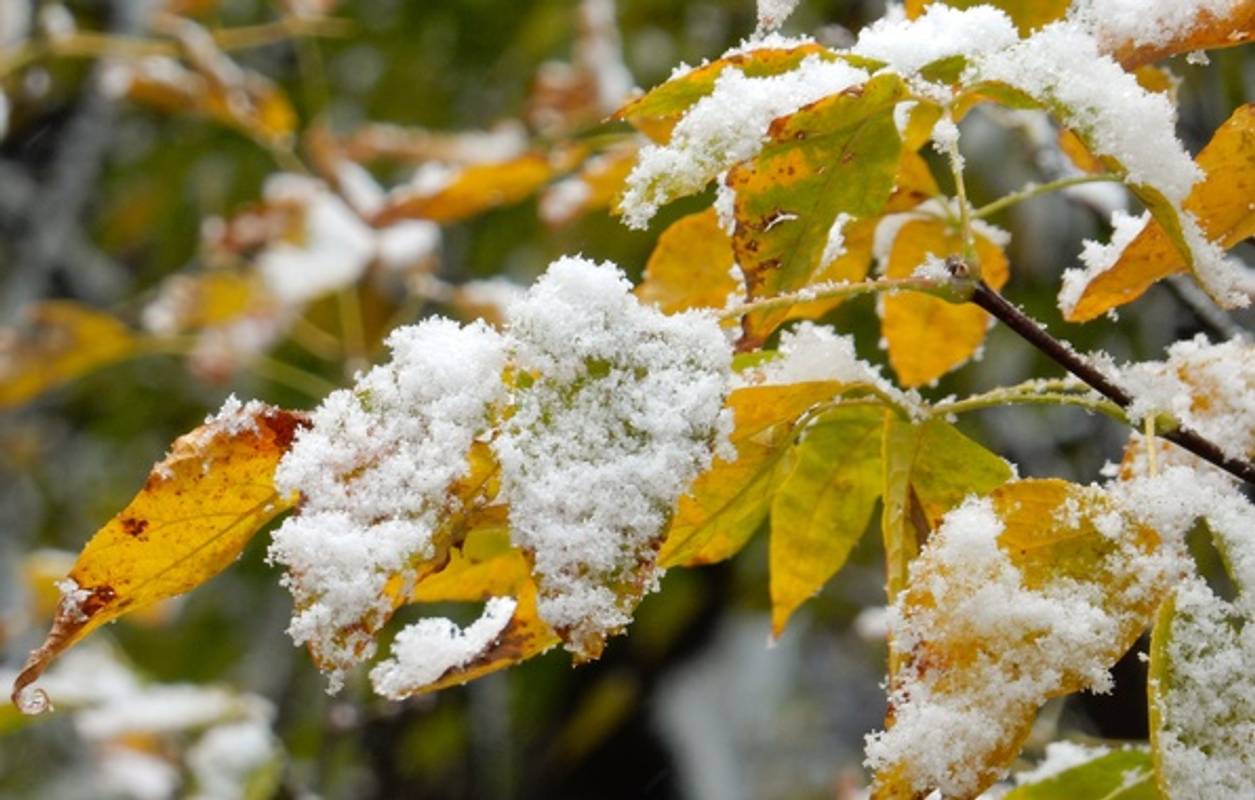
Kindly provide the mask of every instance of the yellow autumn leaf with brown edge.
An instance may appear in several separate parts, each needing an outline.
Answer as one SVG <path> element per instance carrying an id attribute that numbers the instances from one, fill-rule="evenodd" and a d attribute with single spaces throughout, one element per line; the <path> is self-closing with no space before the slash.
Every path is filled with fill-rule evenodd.
<path id="1" fill-rule="evenodd" d="M 507 161 L 472 165 L 454 172 L 443 185 L 434 190 L 399 190 L 394 192 L 389 202 L 371 221 L 377 225 L 386 225 L 404 219 L 426 219 L 445 224 L 455 222 L 494 208 L 519 202 L 536 192 L 555 175 L 555 169 L 546 155 L 539 153 L 529 153 Z"/>
<path id="2" fill-rule="evenodd" d="M 873 798 L 915 798 L 937 789 L 947 798 L 974 798 L 1004 775 L 1030 731 L 1036 711 L 1046 700 L 1088 687 L 1103 689 L 1111 683 L 1108 671 L 1145 628 L 1173 578 L 1167 559 L 1161 559 L 1159 535 L 1137 521 L 1101 490 L 1050 478 L 1005 483 L 983 498 L 967 500 L 943 520 L 911 568 L 909 585 L 899 598 L 892 636 L 904 650 L 902 666 L 892 678 L 887 729 L 868 740 L 868 761 L 876 770 Z M 944 752 L 927 746 L 945 740 Z M 922 760 L 917 753 L 928 751 L 937 756 Z"/>
<path id="3" fill-rule="evenodd" d="M 809 382 L 774 386 L 752 386 L 735 391 L 729 396 L 728 405 L 733 413 L 734 428 L 730 438 L 737 455 L 731 462 L 717 458 L 711 468 L 699 476 L 678 503 L 658 556 L 658 564 L 664 568 L 714 563 L 730 557 L 740 550 L 766 518 L 777 479 L 777 466 L 788 451 L 794 424 L 808 409 L 835 396 L 843 387 L 835 382 Z"/>
<path id="4" fill-rule="evenodd" d="M 881 311 L 883 336 L 887 342 L 889 361 L 903 386 L 912 387 L 930 383 L 971 358 L 983 344 L 991 318 L 976 306 L 954 304 L 933 296 L 916 292 L 903 292 L 882 297 Z M 908 278 L 930 255 L 942 259 L 963 251 L 962 235 L 939 219 L 911 220 L 901 228 L 892 247 L 885 275 L 891 278 Z M 1009 276 L 1008 262 L 1000 247 L 983 235 L 975 234 L 975 248 L 983 280 L 995 289 L 1002 288 Z"/>
<path id="5" fill-rule="evenodd" d="M 88 541 L 61 587 L 62 595 L 51 629 L 43 645 L 31 653 L 13 686 L 12 701 L 25 713 L 39 713 L 50 706 L 42 690 L 28 688 L 54 658 L 100 626 L 120 616 L 197 587 L 230 565 L 258 530 L 297 499 L 279 495 L 272 478 L 279 460 L 288 450 L 298 429 L 306 424 L 304 415 L 256 403 L 224 412 L 176 441 L 167 457 L 153 468 L 139 494 Z"/>
<path id="6" fill-rule="evenodd" d="M 141 348 L 142 340 L 125 325 L 110 315 L 70 301 L 50 301 L 34 305 L 25 311 L 23 325 L 0 331 L 0 410 L 21 405 L 45 391 L 75 379 L 97 368 L 132 357 Z"/>
<path id="7" fill-rule="evenodd" d="M 1103 41 L 1104 50 L 1111 53 L 1120 64 L 1129 70 L 1181 53 L 1239 46 L 1255 39 L 1255 0 L 1238 0 L 1220 16 L 1201 4 L 1192 25 L 1171 37 L 1158 37 L 1152 42 L 1128 41 Z"/>
<path id="8" fill-rule="evenodd" d="M 731 294 L 740 288 L 731 273 L 734 260 L 730 236 L 720 228 L 714 208 L 680 218 L 662 233 L 646 264 L 642 281 L 634 291 L 642 302 L 654 304 L 668 314 L 696 308 L 722 308 Z"/>
<path id="9" fill-rule="evenodd" d="M 1248 103 L 1235 110 L 1196 158 L 1206 177 L 1193 187 L 1183 206 L 1195 216 L 1207 238 L 1228 250 L 1255 233 L 1255 209 L 1251 205 L 1255 192 L 1255 103 Z M 1076 322 L 1087 321 L 1139 297 L 1155 282 L 1169 275 L 1188 271 L 1188 266 L 1159 222 L 1152 218 L 1123 251 L 1113 265 L 1090 280 L 1073 306 L 1065 311 L 1065 319 Z"/>
<path id="10" fill-rule="evenodd" d="M 841 568 L 868 525 L 882 486 L 882 439 L 885 411 L 876 403 L 841 405 L 820 415 L 802 432 L 800 441 L 793 449 L 792 467 L 772 498 L 769 560 L 773 636 L 779 638 L 794 611 L 817 592 Z"/>

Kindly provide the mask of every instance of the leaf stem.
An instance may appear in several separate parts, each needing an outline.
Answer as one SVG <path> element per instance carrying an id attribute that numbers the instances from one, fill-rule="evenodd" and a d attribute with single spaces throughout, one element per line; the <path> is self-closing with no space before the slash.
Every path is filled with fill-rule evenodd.
<path id="1" fill-rule="evenodd" d="M 904 290 L 931 293 L 945 293 L 947 282 L 926 278 L 909 277 L 905 278 L 886 278 L 857 282 L 833 282 L 813 285 L 799 291 L 746 302 L 718 311 L 719 320 L 736 320 L 747 314 L 781 308 L 814 301 L 850 297 L 879 292 L 891 292 Z"/>
<path id="2" fill-rule="evenodd" d="M 339 387 L 315 374 L 267 356 L 262 355 L 251 358 L 248 362 L 248 368 L 262 378 L 284 386 L 319 401 Z"/>
<path id="3" fill-rule="evenodd" d="M 1004 388 L 958 400 L 938 403 L 931 407 L 930 413 L 935 416 L 945 416 L 1009 405 L 1039 405 L 1060 406 L 1071 405 L 1102 413 L 1124 424 L 1129 424 L 1127 415 L 1120 406 L 1090 392 L 1082 393 L 1050 392 L 1024 393 L 1009 392 Z"/>
<path id="4" fill-rule="evenodd" d="M 1133 402 L 1133 397 L 1092 364 L 1077 353 L 1066 343 L 1054 338 L 1039 324 L 1007 301 L 983 281 L 977 281 L 971 296 L 970 301 L 988 312 L 1056 362 L 1123 409 L 1127 409 Z M 1180 425 L 1170 427 L 1165 425 L 1163 430 L 1156 431 L 1159 436 L 1179 445 L 1205 460 L 1255 486 L 1255 464 L 1227 456 L 1220 447 L 1193 430 Z"/>
<path id="5" fill-rule="evenodd" d="M 972 212 L 972 217 L 976 219 L 984 219 L 1024 200 L 1072 186 L 1098 182 L 1120 182 L 1120 177 L 1110 173 L 1091 175 L 1071 176 L 1044 183 L 1029 183 L 1019 190 L 1006 195 L 983 206 Z"/>

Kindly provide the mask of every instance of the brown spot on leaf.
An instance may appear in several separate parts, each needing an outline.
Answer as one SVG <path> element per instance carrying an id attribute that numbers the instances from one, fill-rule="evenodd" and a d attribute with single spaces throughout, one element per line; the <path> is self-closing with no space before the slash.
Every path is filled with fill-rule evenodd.
<path id="1" fill-rule="evenodd" d="M 103 585 L 94 588 L 89 596 L 84 600 L 80 606 L 81 613 L 89 618 L 94 615 L 116 598 L 116 592 L 110 585 Z"/>
<path id="2" fill-rule="evenodd" d="M 138 537 L 147 529 L 149 520 L 131 517 L 123 517 L 120 522 L 123 532 L 132 537 Z"/>

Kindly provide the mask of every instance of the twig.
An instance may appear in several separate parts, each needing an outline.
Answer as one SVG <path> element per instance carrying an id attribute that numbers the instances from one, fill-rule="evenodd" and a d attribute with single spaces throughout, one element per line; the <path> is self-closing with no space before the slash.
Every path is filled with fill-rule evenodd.
<path id="1" fill-rule="evenodd" d="M 888 278 L 857 282 L 842 282 L 814 285 L 800 291 L 746 302 L 719 311 L 719 319 L 724 320 L 735 320 L 747 314 L 821 300 L 843 298 L 878 292 L 892 292 L 902 290 L 948 294 L 946 282 L 931 279 L 910 277 L 898 279 Z"/>
<path id="2" fill-rule="evenodd" d="M 983 281 L 977 280 L 972 291 L 970 301 L 988 312 L 1060 365 L 1121 407 L 1127 409 L 1134 400 L 1128 393 L 1064 343 L 1047 333 L 1043 327 L 1007 301 Z M 1157 431 L 1158 435 L 1180 446 L 1250 484 L 1255 485 L 1255 464 L 1245 461 L 1228 457 L 1217 445 L 1191 429 L 1179 426 Z M 947 263 L 957 278 L 962 279 L 967 275 L 966 265 L 955 259 Z"/>

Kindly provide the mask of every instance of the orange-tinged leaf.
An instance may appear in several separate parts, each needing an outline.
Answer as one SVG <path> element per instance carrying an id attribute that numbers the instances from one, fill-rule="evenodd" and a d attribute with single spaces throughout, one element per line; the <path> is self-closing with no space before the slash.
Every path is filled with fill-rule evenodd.
<path id="1" fill-rule="evenodd" d="M 12 700 L 24 710 L 34 714 L 47 708 L 47 698 L 37 689 L 31 697 L 26 689 L 56 656 L 100 626 L 122 615 L 195 588 L 228 567 L 260 528 L 295 502 L 295 497 L 282 497 L 274 486 L 273 472 L 305 420 L 304 415 L 255 403 L 227 411 L 176 441 L 167 457 L 154 467 L 140 493 L 86 544 L 62 586 L 62 598 L 46 642 L 31 654 L 13 687 Z"/>
<path id="2" fill-rule="evenodd" d="M 72 380 L 92 370 L 134 356 L 143 343 L 129 328 L 112 316 L 73 302 L 49 301 L 32 306 L 25 311 L 23 326 L 0 331 L 0 410 L 21 405 L 43 392 Z"/>
<path id="3" fill-rule="evenodd" d="M 738 454 L 733 461 L 717 459 L 711 468 L 697 478 L 686 495 L 680 499 L 659 553 L 658 564 L 664 567 L 706 564 L 729 558 L 741 549 L 766 517 L 777 476 L 777 465 L 788 450 L 793 424 L 811 407 L 836 395 L 842 387 L 834 382 L 814 382 L 774 386 L 749 387 L 732 392 L 728 401 L 734 416 L 734 429 L 730 439 Z"/>
<path id="4" fill-rule="evenodd" d="M 675 125 L 691 106 L 712 92 L 719 74 L 730 66 L 740 70 L 749 77 L 766 77 L 794 70 L 807 56 L 816 55 L 826 58 L 835 58 L 825 47 L 813 43 L 785 49 L 763 48 L 717 60 L 669 80 L 626 104 L 613 115 L 613 119 L 626 121 L 658 143 L 667 142 Z"/>
<path id="5" fill-rule="evenodd" d="M 646 264 L 643 279 L 635 293 L 642 302 L 652 303 L 668 314 L 695 308 L 722 308 L 730 295 L 739 288 L 731 273 L 734 259 L 730 237 L 720 228 L 713 207 L 687 216 L 676 221 L 660 235 L 654 250 Z"/>
<path id="6" fill-rule="evenodd" d="M 1027 35 L 1035 29 L 1060 19 L 1066 14 L 1072 0 L 940 0 L 942 4 L 953 8 L 966 9 L 981 5 L 990 5 L 1005 12 L 1017 26 L 1022 35 Z M 906 0 L 906 10 L 909 18 L 916 18 L 924 12 L 925 8 L 938 0 Z"/>
<path id="7" fill-rule="evenodd" d="M 616 210 L 617 200 L 623 189 L 627 177 L 634 165 L 639 148 L 638 141 L 632 141 L 589 158 L 576 174 L 549 186 L 541 196 L 539 203 L 541 217 L 550 227 L 561 227 L 589 213 L 605 209 Z"/>
<path id="8" fill-rule="evenodd" d="M 373 219 L 374 224 L 384 225 L 404 219 L 428 219 L 442 224 L 455 222 L 493 208 L 518 202 L 533 194 L 554 176 L 555 168 L 548 157 L 539 153 L 530 153 L 507 161 L 469 166 L 453 174 L 445 184 L 433 191 L 399 190 L 393 193 L 388 203 Z"/>
<path id="9" fill-rule="evenodd" d="M 940 195 L 941 191 L 926 161 L 914 150 L 904 149 L 894 182 L 894 188 L 885 207 L 886 213 L 896 213 L 909 210 L 929 199 Z"/>
<path id="10" fill-rule="evenodd" d="M 930 383 L 971 358 L 982 345 L 991 319 L 983 310 L 970 305 L 957 305 L 933 296 L 915 292 L 903 292 L 883 297 L 881 306 L 882 330 L 888 345 L 889 361 L 904 386 L 917 386 Z M 906 278 L 931 255 L 941 259 L 963 251 L 961 235 L 941 220 L 926 219 L 910 221 L 902 227 L 893 244 L 886 273 L 891 278 Z M 1007 259 L 999 246 L 977 233 L 975 245 L 983 279 L 996 290 L 1005 284 L 1009 276 Z"/>
<path id="11" fill-rule="evenodd" d="M 831 409 L 820 416 L 804 430 L 801 441 L 794 447 L 793 466 L 772 499 L 769 561 L 773 635 L 779 637 L 793 612 L 817 592 L 840 569 L 867 526 L 883 485 L 881 459 L 884 410 L 876 404 L 859 404 Z"/>
<path id="12" fill-rule="evenodd" d="M 1106 164 L 1091 152 L 1079 136 L 1069 128 L 1060 128 L 1057 139 L 1060 149 L 1077 168 L 1089 174 L 1099 174 L 1106 171 Z"/>
<path id="13" fill-rule="evenodd" d="M 1255 233 L 1255 209 L 1251 206 L 1255 192 L 1255 103 L 1248 103 L 1235 110 L 1196 158 L 1206 177 L 1194 186 L 1183 206 L 1196 217 L 1204 234 L 1222 247 L 1231 248 Z M 1125 249 L 1111 268 L 1095 276 L 1066 315 L 1068 321 L 1087 321 L 1139 297 L 1155 282 L 1169 275 L 1187 271 L 1189 267 L 1158 219 L 1152 219 Z"/>
<path id="14" fill-rule="evenodd" d="M 907 646 L 900 672 L 893 677 L 888 729 L 869 744 L 868 757 L 878 770 L 873 797 L 916 797 L 938 787 L 946 797 L 974 798 L 1004 774 L 1029 732 L 1037 709 L 1045 700 L 1109 681 L 1107 670 L 1135 642 L 1172 580 L 1166 560 L 1159 558 L 1160 536 L 1138 522 L 1100 490 L 1056 480 L 1020 480 L 995 488 L 985 500 L 970 500 L 944 521 L 911 568 L 910 584 L 897 603 L 902 620 L 893 633 Z M 948 746 L 937 758 L 917 759 L 912 756 L 928 737 L 940 737 Z"/>
<path id="15" fill-rule="evenodd" d="M 1134 41 L 1104 42 L 1104 49 L 1109 52 L 1127 69 L 1132 70 L 1179 53 L 1230 47 L 1247 43 L 1255 39 L 1255 0 L 1237 0 L 1225 14 L 1218 16 L 1201 7 L 1192 25 L 1170 39 L 1145 43 Z"/>
<path id="16" fill-rule="evenodd" d="M 858 219 L 882 213 L 891 193 L 901 153 L 901 142 L 893 117 L 893 108 L 907 94 L 904 82 L 896 75 L 881 75 L 772 122 L 768 142 L 758 156 L 731 169 L 725 182 L 735 191 L 736 228 L 733 237 L 734 253 L 746 277 L 748 296 L 753 299 L 769 297 L 807 285 L 819 268 L 832 226 L 842 212 Z M 762 343 L 787 316 L 787 307 L 747 315 L 741 349 L 749 349 Z"/>

